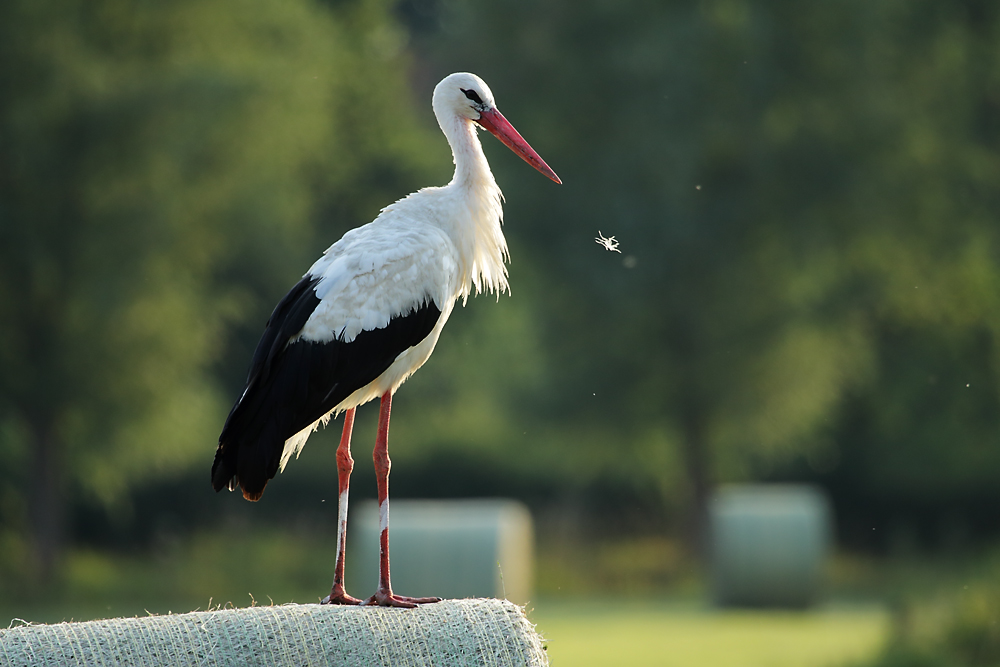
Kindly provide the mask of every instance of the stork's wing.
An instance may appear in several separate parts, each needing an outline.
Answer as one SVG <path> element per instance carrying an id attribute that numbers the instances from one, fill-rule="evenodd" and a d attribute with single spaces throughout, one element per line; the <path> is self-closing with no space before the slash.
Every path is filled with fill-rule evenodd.
<path id="1" fill-rule="evenodd" d="M 254 500 L 260 497 L 266 484 L 277 472 L 286 440 L 327 414 L 352 393 L 377 379 L 402 352 L 419 343 L 431 333 L 442 312 L 428 295 L 424 295 L 410 307 L 392 316 L 384 327 L 360 331 L 348 342 L 342 335 L 322 342 L 307 339 L 299 334 L 322 302 L 315 293 L 319 278 L 307 276 L 290 291 L 274 310 L 254 355 L 244 393 L 233 408 L 223 429 L 213 468 L 212 478 L 215 489 L 240 485 L 246 498 Z"/>

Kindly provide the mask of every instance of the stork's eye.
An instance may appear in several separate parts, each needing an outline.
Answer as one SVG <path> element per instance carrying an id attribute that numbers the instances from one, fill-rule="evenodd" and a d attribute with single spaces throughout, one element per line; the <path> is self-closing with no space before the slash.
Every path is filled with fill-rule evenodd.
<path id="1" fill-rule="evenodd" d="M 482 100 L 476 91 L 472 90 L 460 89 L 465 95 L 468 99 L 479 105 L 483 104 Z"/>

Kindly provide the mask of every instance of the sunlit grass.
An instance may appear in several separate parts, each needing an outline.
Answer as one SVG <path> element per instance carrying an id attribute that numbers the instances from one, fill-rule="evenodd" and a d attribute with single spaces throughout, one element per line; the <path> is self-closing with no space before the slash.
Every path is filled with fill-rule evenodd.
<path id="1" fill-rule="evenodd" d="M 800 612 L 760 611 L 714 611 L 638 601 L 593 599 L 579 602 L 539 602 L 529 615 L 545 639 L 552 667 L 627 665 L 686 667 L 823 667 L 873 657 L 881 646 L 887 633 L 887 614 L 878 607 L 834 608 Z"/>

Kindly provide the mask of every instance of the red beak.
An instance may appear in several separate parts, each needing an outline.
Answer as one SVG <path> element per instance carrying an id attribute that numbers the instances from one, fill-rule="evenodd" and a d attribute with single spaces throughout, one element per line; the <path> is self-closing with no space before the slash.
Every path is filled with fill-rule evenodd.
<path id="1" fill-rule="evenodd" d="M 555 173 L 529 145 L 516 130 L 497 109 L 493 108 L 481 113 L 477 123 L 496 137 L 509 148 L 537 170 L 558 184 L 563 183 Z"/>

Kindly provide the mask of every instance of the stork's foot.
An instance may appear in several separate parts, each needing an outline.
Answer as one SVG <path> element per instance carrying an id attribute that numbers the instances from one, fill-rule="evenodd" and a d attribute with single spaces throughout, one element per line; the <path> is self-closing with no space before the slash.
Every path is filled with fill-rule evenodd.
<path id="1" fill-rule="evenodd" d="M 345 592 L 342 586 L 336 586 L 331 590 L 331 594 L 322 600 L 320 604 L 354 605 L 358 605 L 363 604 L 361 600 L 350 595 Z"/>
<path id="2" fill-rule="evenodd" d="M 360 604 L 367 606 L 378 606 L 404 608 L 415 608 L 418 604 L 434 603 L 442 600 L 438 597 L 412 597 L 396 595 L 389 591 L 378 590 L 375 594 Z"/>

